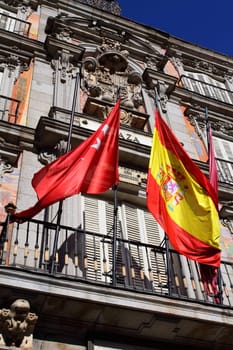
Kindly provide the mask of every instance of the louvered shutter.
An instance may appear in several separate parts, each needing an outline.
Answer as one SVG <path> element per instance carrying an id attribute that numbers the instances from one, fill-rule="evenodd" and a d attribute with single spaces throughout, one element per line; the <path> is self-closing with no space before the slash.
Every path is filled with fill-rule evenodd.
<path id="1" fill-rule="evenodd" d="M 121 205 L 120 212 L 120 219 L 122 223 L 122 235 L 128 242 L 124 244 L 125 251 L 125 259 L 127 275 L 126 276 L 126 283 L 135 288 L 150 289 L 160 288 L 166 285 L 166 263 L 164 259 L 164 254 L 158 250 L 153 248 L 155 248 L 159 246 L 163 238 L 163 234 L 160 230 L 158 225 L 150 213 L 145 209 L 139 209 L 128 204 L 125 203 Z"/>
<path id="2" fill-rule="evenodd" d="M 1 9 L 0 10 L 0 28 L 4 29 L 5 30 L 13 32 L 15 27 L 16 22 L 14 18 L 10 18 L 13 17 L 17 16 L 16 15 L 15 13 Z M 9 17 L 10 16 L 12 17 Z"/>
<path id="3" fill-rule="evenodd" d="M 198 93 L 205 96 L 209 96 L 210 97 L 223 102 L 231 104 L 233 102 L 232 99 L 232 94 L 228 91 L 227 90 L 225 84 L 221 82 L 216 80 L 205 74 L 190 72 L 186 72 L 185 75 L 187 76 L 183 78 L 183 80 L 186 88 L 190 90 Z"/>
<path id="4" fill-rule="evenodd" d="M 148 277 L 153 283 L 153 289 L 159 292 L 163 292 L 167 290 L 167 263 L 165 253 L 158 248 L 149 250 L 149 259 L 146 257 L 148 261 L 148 273 L 149 271 Z M 152 244 L 156 247 L 161 247 L 161 243 L 163 242 L 164 238 L 164 232 L 155 220 L 151 213 L 147 211 L 141 211 L 140 209 L 139 214 L 144 217 L 143 222 L 145 226 L 144 230 L 146 234 L 146 239 L 148 243 Z M 150 271 L 152 271 L 152 276 L 150 272 Z"/>
<path id="5" fill-rule="evenodd" d="M 83 252 L 82 256 L 83 262 L 83 273 L 85 278 L 92 279 L 96 281 L 101 280 L 103 276 L 102 259 L 103 254 L 102 249 L 104 249 L 102 242 L 102 237 L 100 234 L 106 235 L 106 226 L 105 209 L 101 202 L 93 197 L 89 197 L 83 196 L 83 224 L 82 226 L 84 231 L 83 246 Z"/>
<path id="6" fill-rule="evenodd" d="M 213 138 L 215 149 L 215 154 L 217 159 L 217 163 L 218 177 L 219 181 L 222 182 L 226 183 L 233 184 L 233 148 L 232 143 L 226 140 L 221 139 L 221 140 L 215 137 Z"/>

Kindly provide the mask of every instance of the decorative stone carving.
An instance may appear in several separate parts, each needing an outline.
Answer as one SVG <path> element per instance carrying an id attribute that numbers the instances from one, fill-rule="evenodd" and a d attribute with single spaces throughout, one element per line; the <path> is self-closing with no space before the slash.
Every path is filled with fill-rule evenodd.
<path id="1" fill-rule="evenodd" d="M 0 156 L 0 183 L 2 179 L 6 173 L 12 173 L 14 169 L 12 165 L 8 163 L 6 159 L 5 159 Z"/>
<path id="2" fill-rule="evenodd" d="M 192 126 L 194 127 L 196 132 L 198 136 L 203 137 L 203 133 L 206 133 L 206 120 L 205 113 L 203 107 L 197 105 L 193 106 L 195 108 L 187 108 L 184 113 L 187 118 Z M 229 137 L 233 137 L 233 123 L 228 120 L 226 120 L 212 119 L 214 118 L 209 116 L 209 124 L 211 128 L 214 132 L 219 134 L 223 134 Z"/>
<path id="3" fill-rule="evenodd" d="M 17 55 L 18 48 L 13 46 L 12 51 L 17 52 L 15 53 L 9 53 L 5 56 L 6 55 L 0 55 L 0 64 L 6 66 L 4 67 L 8 68 L 8 78 L 15 77 L 17 80 L 17 75 L 20 73 L 29 69 L 29 62 L 24 61 L 22 58 Z"/>
<path id="4" fill-rule="evenodd" d="M 16 55 L 11 54 L 8 58 L 7 61 L 7 63 L 9 71 L 9 78 L 14 70 L 15 72 L 16 66 L 17 68 L 20 64 L 20 61 L 18 56 Z"/>
<path id="5" fill-rule="evenodd" d="M 147 173 L 145 173 L 141 171 L 124 167 L 119 167 L 119 172 L 121 181 L 146 188 L 145 187 L 147 179 Z"/>
<path id="6" fill-rule="evenodd" d="M 36 10 L 39 2 L 38 0 L 4 0 L 5 3 L 11 6 L 18 7 L 18 8 L 22 7 L 26 8 L 29 7 L 34 8 L 32 9 Z"/>
<path id="7" fill-rule="evenodd" d="M 101 46 L 96 51 L 95 57 L 91 56 L 84 59 L 82 69 L 82 90 L 91 98 L 96 99 L 95 104 L 98 104 L 97 100 L 99 100 L 110 103 L 115 103 L 116 99 L 120 96 L 122 109 L 121 122 L 125 123 L 127 119 L 127 125 L 132 119 L 131 112 L 123 111 L 124 108 L 140 112 L 144 111 L 143 107 L 142 88 L 142 79 L 141 74 L 131 69 L 128 64 L 128 51 L 121 49 L 121 44 L 117 41 L 108 38 L 104 38 Z M 94 101 L 91 104 L 90 99 L 86 102 L 85 110 L 88 114 L 92 114 L 93 106 Z M 106 113 L 101 106 L 102 113 Z"/>
<path id="8" fill-rule="evenodd" d="M 146 56 L 145 58 L 145 62 L 147 67 L 153 69 L 157 71 L 158 70 L 162 70 L 164 66 L 164 65 L 167 61 L 167 57 L 165 57 L 162 55 L 158 55 L 156 56 Z"/>
<path id="9" fill-rule="evenodd" d="M 186 56 L 178 52 L 177 52 L 173 55 L 172 55 L 170 59 L 171 61 L 181 74 L 185 71 L 189 71 L 190 70 L 205 73 L 203 74 L 208 74 L 214 77 L 224 78 L 227 72 L 227 68 L 221 67 L 210 62 L 203 60 L 196 59 L 192 57 Z"/>
<path id="10" fill-rule="evenodd" d="M 157 88 L 158 93 L 160 102 L 161 108 L 164 113 L 167 111 L 166 105 L 168 100 L 167 91 L 168 85 L 164 84 L 166 83 L 162 81 L 158 81 Z"/>
<path id="11" fill-rule="evenodd" d="M 103 38 L 103 40 L 102 44 L 99 49 L 100 53 L 98 57 L 98 61 L 100 66 L 104 66 L 110 73 L 110 74 L 114 74 L 116 72 L 123 72 L 127 69 L 128 63 L 127 59 L 129 54 L 128 51 L 124 50 L 121 51 L 121 44 L 117 41 L 107 38 Z"/>
<path id="12" fill-rule="evenodd" d="M 50 163 L 57 158 L 65 153 L 67 149 L 67 141 L 63 140 L 60 140 L 52 150 L 41 152 L 38 157 L 39 161 L 43 164 L 46 165 Z"/>
<path id="13" fill-rule="evenodd" d="M 114 14 L 119 15 L 121 14 L 121 8 L 118 1 L 114 0 L 80 0 L 80 2 L 85 3 L 94 7 L 96 7 Z"/>
<path id="14" fill-rule="evenodd" d="M 33 331 L 38 318 L 36 314 L 30 312 L 30 305 L 28 301 L 24 299 L 17 299 L 11 305 L 10 309 L 0 309 L 0 319 L 1 345 L 21 347 L 19 348 L 24 349 L 29 349 L 33 347 L 28 345 L 30 341 L 31 344 Z"/>
<path id="15" fill-rule="evenodd" d="M 226 72 L 225 76 L 225 80 L 230 84 L 233 84 L 233 71 L 232 70 L 228 70 L 228 72 Z"/>
<path id="16" fill-rule="evenodd" d="M 220 132 L 228 136 L 233 136 L 233 123 L 228 121 L 216 121 L 211 123 L 211 126 L 214 131 Z"/>
<path id="17" fill-rule="evenodd" d="M 4 0 L 5 3 L 11 6 L 17 7 L 20 6 L 25 5 L 23 6 L 28 6 L 30 2 L 30 0 Z"/>
<path id="18" fill-rule="evenodd" d="M 55 77 L 58 71 L 60 71 L 60 79 L 61 83 L 66 83 L 68 76 L 73 73 L 71 72 L 75 69 L 73 64 L 70 61 L 72 57 L 72 54 L 67 50 L 62 49 L 59 53 L 58 59 L 54 60 L 51 61 L 52 68 L 54 69 L 54 84 L 56 80 L 56 78 Z"/>
<path id="19" fill-rule="evenodd" d="M 72 33 L 68 27 L 67 26 L 63 28 L 59 34 L 57 34 L 57 38 L 60 40 L 67 41 L 67 42 L 71 42 L 71 35 Z"/>
<path id="20" fill-rule="evenodd" d="M 223 221 L 222 222 L 223 226 L 227 227 L 230 233 L 233 234 L 233 225 L 232 220 L 228 219 L 229 218 L 225 218 L 221 220 Z"/>

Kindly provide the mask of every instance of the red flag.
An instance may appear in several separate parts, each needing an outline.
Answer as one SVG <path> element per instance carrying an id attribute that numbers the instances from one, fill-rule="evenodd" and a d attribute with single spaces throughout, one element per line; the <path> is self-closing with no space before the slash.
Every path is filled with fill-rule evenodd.
<path id="1" fill-rule="evenodd" d="M 194 163 L 176 137 L 157 111 L 156 114 L 156 127 L 154 133 L 150 159 L 147 183 L 147 206 L 157 221 L 167 234 L 172 245 L 178 252 L 193 260 L 216 267 L 220 265 L 220 226 L 217 207 L 216 195 L 214 190 L 206 176 L 202 173 L 198 166 Z"/>
<path id="2" fill-rule="evenodd" d="M 203 264 L 199 264 L 201 277 L 205 290 L 207 294 L 214 297 L 214 301 L 218 304 L 222 303 L 221 302 L 218 285 L 218 281 L 219 267 L 217 268 L 213 266 Z M 208 141 L 209 150 L 208 148 L 209 158 L 209 180 L 215 191 L 216 196 L 218 199 L 218 182 L 217 167 L 216 162 L 213 142 L 212 135 L 212 130 L 209 126 L 207 129 L 209 143 Z"/>
<path id="3" fill-rule="evenodd" d="M 44 167 L 35 174 L 32 180 L 32 185 L 37 194 L 38 202 L 31 208 L 15 214 L 11 218 L 11 222 L 15 221 L 22 222 L 33 217 L 43 209 L 50 205 L 80 192 L 92 194 L 98 194 L 106 191 L 119 181 L 118 167 L 119 149 L 118 145 L 120 118 L 120 99 L 116 104 L 105 121 L 101 125 L 94 133 L 77 147 Z"/>

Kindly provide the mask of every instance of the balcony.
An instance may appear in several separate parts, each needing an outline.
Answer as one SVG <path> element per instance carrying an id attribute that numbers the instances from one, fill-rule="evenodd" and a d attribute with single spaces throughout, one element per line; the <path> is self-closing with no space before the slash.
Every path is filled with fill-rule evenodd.
<path id="1" fill-rule="evenodd" d="M 202 80 L 195 79 L 195 78 L 184 75 L 182 75 L 176 84 L 179 86 L 183 87 L 189 91 L 196 93 L 200 95 L 208 97 L 214 100 L 220 101 L 224 103 L 231 104 L 233 103 L 233 92 L 227 89 L 217 85 L 217 81 L 215 85 L 206 82 Z"/>
<path id="2" fill-rule="evenodd" d="M 16 99 L 0 95 L 0 120 L 9 122 L 15 124 L 17 123 L 18 114 L 19 110 L 20 101 Z"/>
<path id="3" fill-rule="evenodd" d="M 111 231 L 106 235 L 89 232 L 79 227 L 74 228 L 62 225 L 58 228 L 56 224 L 33 219 L 21 224 L 8 224 L 8 218 L 2 225 L 2 229 L 0 245 L 0 269 L 9 268 L 19 272 L 26 271 L 50 277 L 85 283 L 95 286 L 117 289 L 184 301 L 196 302 L 206 305 L 215 305 L 232 308 L 233 304 L 233 264 L 222 260 L 217 289 L 213 290 L 212 285 L 203 283 L 198 264 L 180 255 L 168 247 L 165 241 L 159 246 L 152 245 L 137 241 L 127 240 L 121 237 L 121 233 L 115 234 Z"/>
<path id="4" fill-rule="evenodd" d="M 14 17 L 4 13 L 0 13 L 0 29 L 2 29 L 21 35 L 27 37 L 29 37 L 29 35 L 31 27 L 31 23 Z"/>

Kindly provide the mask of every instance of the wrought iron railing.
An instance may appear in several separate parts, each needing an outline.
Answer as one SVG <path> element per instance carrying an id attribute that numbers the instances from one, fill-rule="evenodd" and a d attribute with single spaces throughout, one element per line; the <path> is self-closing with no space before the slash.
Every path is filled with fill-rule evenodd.
<path id="1" fill-rule="evenodd" d="M 20 101 L 16 99 L 0 95 L 0 120 L 7 121 L 13 123 L 17 123 L 18 114 L 19 110 Z"/>
<path id="2" fill-rule="evenodd" d="M 218 304 L 223 307 L 233 307 L 233 263 L 222 261 L 217 289 L 217 294 L 210 283 L 207 287 L 203 282 L 198 264 L 180 255 L 173 250 L 162 245 L 157 246 L 137 241 L 127 240 L 120 237 L 113 238 L 112 234 L 104 235 L 86 231 L 82 229 L 65 226 L 60 226 L 58 243 L 55 255 L 53 256 L 54 239 L 56 230 L 55 224 L 34 220 L 19 224 L 9 224 L 8 219 L 2 225 L 2 232 L 0 238 L 0 268 L 8 267 L 47 274 L 54 277 L 62 277 L 85 281 L 91 283 L 144 293 L 148 293 L 166 297 L 198 302 L 208 304 Z M 55 269 L 51 270 L 52 262 L 54 262 Z M 116 268 L 113 277 L 113 268 L 114 264 Z M 116 241 L 116 248 L 112 247 Z"/>
<path id="3" fill-rule="evenodd" d="M 181 76 L 177 83 L 178 85 L 183 87 L 188 90 L 207 97 L 212 98 L 216 100 L 221 101 L 225 103 L 232 104 L 233 102 L 233 93 L 231 90 L 224 88 L 220 86 L 214 85 L 210 83 L 190 77 L 186 75 L 181 75 Z"/>
<path id="4" fill-rule="evenodd" d="M 28 37 L 30 32 L 31 27 L 31 23 L 14 17 L 4 13 L 0 13 L 0 29 L 3 29 L 20 35 Z"/>

